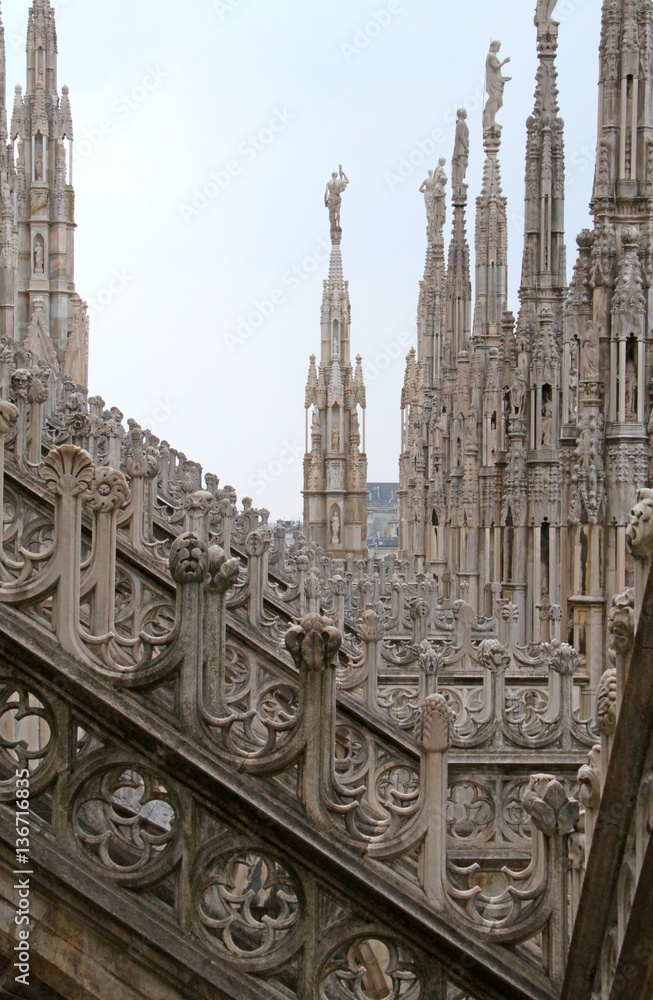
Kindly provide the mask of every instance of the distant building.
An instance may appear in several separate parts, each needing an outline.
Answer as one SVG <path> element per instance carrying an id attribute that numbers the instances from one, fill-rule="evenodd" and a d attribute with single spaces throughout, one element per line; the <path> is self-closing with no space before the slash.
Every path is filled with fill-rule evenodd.
<path id="1" fill-rule="evenodd" d="M 368 548 L 398 549 L 399 537 L 399 483 L 368 483 Z"/>

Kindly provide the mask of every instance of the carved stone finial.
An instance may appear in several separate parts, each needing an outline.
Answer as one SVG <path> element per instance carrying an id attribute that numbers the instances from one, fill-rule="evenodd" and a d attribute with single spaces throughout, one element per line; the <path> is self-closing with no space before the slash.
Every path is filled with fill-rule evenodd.
<path id="1" fill-rule="evenodd" d="M 497 639 L 486 639 L 480 643 L 477 654 L 479 664 L 492 673 L 498 674 L 506 671 L 510 667 L 511 661 L 510 655 L 504 646 Z"/>
<path id="2" fill-rule="evenodd" d="M 187 511 L 192 515 L 199 515 L 207 513 L 211 508 L 214 499 L 213 494 L 208 491 L 200 490 L 188 495 L 185 499 L 184 505 Z"/>
<path id="3" fill-rule="evenodd" d="M 285 637 L 285 644 L 299 669 L 306 669 L 318 671 L 330 668 L 334 669 L 337 665 L 337 655 L 342 643 L 342 637 L 340 633 L 333 625 L 332 621 L 317 614 L 309 614 L 302 619 L 299 625 L 289 629 Z"/>
<path id="4" fill-rule="evenodd" d="M 425 751 L 442 753 L 448 750 L 451 746 L 453 730 L 453 716 L 444 696 L 440 694 L 432 694 L 427 696 L 421 708 L 415 731 L 416 741 Z"/>
<path id="5" fill-rule="evenodd" d="M 67 444 L 53 449 L 45 458 L 40 468 L 41 478 L 47 483 L 49 488 L 60 495 L 66 494 L 75 495 L 85 492 L 93 479 L 94 471 L 92 459 L 87 452 L 73 445 Z"/>
<path id="6" fill-rule="evenodd" d="M 553 775 L 537 774 L 531 776 L 527 787 L 522 796 L 522 802 L 525 810 L 531 817 L 536 828 L 547 836 L 564 835 L 571 832 L 577 824 L 580 813 L 579 804 L 575 799 L 570 799 L 561 783 Z"/>
<path id="7" fill-rule="evenodd" d="M 261 557 L 270 546 L 270 541 L 262 531 L 258 530 L 254 530 L 247 535 L 245 542 L 245 550 L 248 556 L 255 557 Z"/>
<path id="8" fill-rule="evenodd" d="M 104 466 L 96 468 L 92 479 L 83 497 L 85 504 L 92 510 L 96 512 L 110 512 L 121 508 L 126 505 L 130 497 L 130 491 L 124 474 L 120 471 Z"/>
<path id="9" fill-rule="evenodd" d="M 573 675 L 581 667 L 581 659 L 576 649 L 567 643 L 563 643 L 558 640 L 554 640 L 551 644 L 544 644 L 547 652 L 550 656 L 549 664 L 551 669 L 555 670 L 560 676 L 566 676 Z"/>
<path id="10" fill-rule="evenodd" d="M 185 532 L 176 538 L 171 548 L 170 557 L 170 572 L 176 583 L 201 583 L 206 575 L 209 561 L 206 544 L 199 536 L 192 532 Z"/>
<path id="11" fill-rule="evenodd" d="M 215 544 L 208 548 L 207 585 L 210 590 L 223 594 L 228 592 L 237 582 L 240 568 L 240 564 L 237 558 L 228 559 L 223 549 Z"/>
<path id="12" fill-rule="evenodd" d="M 436 676 L 440 668 L 444 666 L 445 656 L 441 649 L 434 647 L 426 638 L 420 643 L 413 648 L 418 657 L 421 671 L 428 676 Z"/>
<path id="13" fill-rule="evenodd" d="M 362 614 L 357 623 L 359 637 L 366 642 L 377 642 L 383 639 L 385 632 L 384 620 L 375 608 L 369 606 Z"/>

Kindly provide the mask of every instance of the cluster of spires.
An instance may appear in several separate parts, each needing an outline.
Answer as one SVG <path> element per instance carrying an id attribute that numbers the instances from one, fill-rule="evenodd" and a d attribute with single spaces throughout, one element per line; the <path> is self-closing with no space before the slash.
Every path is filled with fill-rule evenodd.
<path id="1" fill-rule="evenodd" d="M 426 263 L 419 296 L 417 349 L 409 353 L 402 395 L 402 448 L 400 460 L 400 557 L 408 562 L 411 574 L 430 573 L 448 596 L 462 597 L 481 611 L 492 588 L 519 611 L 524 641 L 538 641 L 551 608 L 566 608 L 567 638 L 586 657 L 591 685 L 600 678 L 605 637 L 605 608 L 610 595 L 632 584 L 633 569 L 625 550 L 625 527 L 634 496 L 653 474 L 650 422 L 653 363 L 648 343 L 648 301 L 653 283 L 653 7 L 650 0 L 603 0 L 597 165 L 591 205 L 595 227 L 580 234 L 574 276 L 568 286 L 564 226 L 565 181 L 564 126 L 560 115 L 556 65 L 559 25 L 553 17 L 557 0 L 536 0 L 538 64 L 533 112 L 527 122 L 524 247 L 517 320 L 509 310 L 507 200 L 502 190 L 500 165 L 501 127 L 497 120 L 507 82 L 498 41 L 488 53 L 483 131 L 485 158 L 481 191 L 476 201 L 474 294 L 467 233 L 469 133 L 464 110 L 459 110 L 452 166 L 453 231 L 447 255 L 444 236 L 447 177 L 441 160 L 422 185 L 427 215 Z M 366 458 L 359 450 L 355 396 L 319 395 L 314 386 L 336 383 L 339 366 L 349 364 L 349 296 L 341 265 L 339 207 L 347 176 L 336 171 L 327 191 L 333 246 L 322 316 L 322 358 L 306 396 L 306 407 L 315 407 L 305 463 L 305 521 L 308 538 L 336 554 L 365 554 L 363 499 L 357 488 Z M 342 526 L 357 524 L 356 532 L 330 531 L 334 516 Z M 333 435 L 334 412 L 341 430 Z"/>

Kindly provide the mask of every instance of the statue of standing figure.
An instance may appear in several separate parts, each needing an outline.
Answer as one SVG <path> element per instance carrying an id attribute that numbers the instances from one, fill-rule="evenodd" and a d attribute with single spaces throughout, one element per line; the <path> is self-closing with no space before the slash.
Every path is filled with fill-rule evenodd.
<path id="1" fill-rule="evenodd" d="M 581 379 L 589 381 L 599 379 L 600 347 L 598 331 L 594 323 L 588 320 L 585 332 L 582 337 L 581 342 Z"/>
<path id="2" fill-rule="evenodd" d="M 467 123 L 467 111 L 463 107 L 457 111 L 457 119 L 454 149 L 452 160 L 452 185 L 454 198 L 462 192 L 469 162 L 470 142 L 470 135 Z"/>
<path id="3" fill-rule="evenodd" d="M 522 414 L 527 390 L 526 377 L 520 363 L 515 371 L 513 383 L 510 387 L 510 398 L 513 414 L 516 416 Z"/>
<path id="4" fill-rule="evenodd" d="M 445 158 L 440 158 L 438 165 L 434 171 L 429 170 L 427 179 L 421 184 L 419 191 L 424 194 L 427 217 L 427 235 L 430 243 L 435 243 L 442 239 L 443 232 L 446 219 L 446 192 L 447 176 L 443 168 L 446 162 Z"/>
<path id="5" fill-rule="evenodd" d="M 539 32 L 548 33 L 552 27 L 559 27 L 559 22 L 553 21 L 553 14 L 559 0 L 538 0 L 534 22 Z"/>
<path id="6" fill-rule="evenodd" d="M 334 508 L 331 518 L 331 545 L 340 545 L 340 535 L 341 527 L 340 514 L 338 508 Z"/>
<path id="7" fill-rule="evenodd" d="M 34 269 L 36 273 L 44 273 L 44 250 L 41 243 L 37 242 L 34 249 Z"/>
<path id="8" fill-rule="evenodd" d="M 637 394 L 638 382 L 636 366 L 633 360 L 629 358 L 627 361 L 625 384 L 625 396 L 626 418 L 631 420 L 635 420 L 637 416 Z"/>
<path id="9" fill-rule="evenodd" d="M 350 181 L 344 173 L 341 165 L 339 165 L 339 172 L 334 171 L 331 178 L 328 182 L 326 188 L 324 201 L 329 213 L 332 240 L 339 239 L 342 234 L 340 219 L 342 194 Z"/>
<path id="10" fill-rule="evenodd" d="M 505 83 L 510 81 L 512 77 L 504 77 L 501 71 L 504 65 L 511 61 L 509 57 L 501 61 L 498 55 L 502 44 L 495 40 L 491 44 L 486 63 L 486 90 L 488 97 L 483 116 L 483 127 L 485 131 L 496 126 L 496 115 L 503 106 L 503 98 Z"/>

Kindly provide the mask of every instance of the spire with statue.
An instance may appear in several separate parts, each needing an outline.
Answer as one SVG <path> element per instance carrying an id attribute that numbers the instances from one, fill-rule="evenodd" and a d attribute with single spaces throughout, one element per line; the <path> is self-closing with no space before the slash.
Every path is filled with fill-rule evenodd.
<path id="1" fill-rule="evenodd" d="M 324 199 L 330 222 L 331 246 L 328 277 L 324 284 L 321 318 L 321 352 L 318 366 L 315 356 L 311 356 L 305 399 L 306 419 L 306 452 L 304 462 L 304 533 L 309 540 L 340 559 L 350 553 L 359 557 L 367 554 L 367 461 L 365 453 L 365 391 L 361 355 L 356 356 L 354 369 L 350 351 L 351 311 L 348 284 L 344 279 L 341 251 L 342 230 L 341 223 L 342 196 L 350 182 L 341 165 L 327 183 Z"/>

